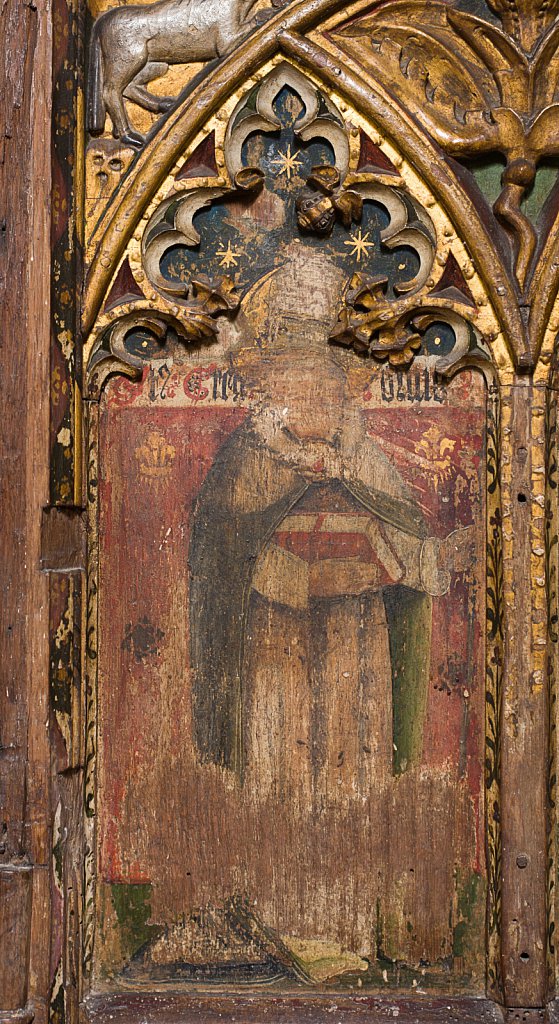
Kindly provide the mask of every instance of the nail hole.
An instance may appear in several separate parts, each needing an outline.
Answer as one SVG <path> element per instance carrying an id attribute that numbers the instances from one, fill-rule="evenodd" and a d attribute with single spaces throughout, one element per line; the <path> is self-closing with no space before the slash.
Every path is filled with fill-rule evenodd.
<path id="1" fill-rule="evenodd" d="M 527 500 L 527 496 L 523 492 L 519 492 L 517 496 L 517 500 L 521 503 L 525 503 Z"/>
<path id="2" fill-rule="evenodd" d="M 528 953 L 524 952 L 520 953 L 520 958 L 523 963 L 527 963 L 528 962 L 530 958 Z"/>

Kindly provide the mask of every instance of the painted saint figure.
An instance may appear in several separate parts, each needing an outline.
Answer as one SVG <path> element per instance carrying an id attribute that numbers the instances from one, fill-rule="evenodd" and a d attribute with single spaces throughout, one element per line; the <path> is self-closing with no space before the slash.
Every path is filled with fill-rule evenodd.
<path id="1" fill-rule="evenodd" d="M 286 264 L 254 289 L 243 305 L 246 317 L 266 326 L 257 343 L 240 349 L 235 362 L 259 391 L 261 404 L 224 443 L 202 487 L 196 505 L 190 551 L 190 625 L 195 735 L 201 761 L 227 767 L 247 781 L 252 778 L 262 798 L 289 799 L 304 806 L 366 798 L 379 774 L 400 773 L 420 757 L 429 672 L 432 598 L 449 589 L 449 552 L 468 545 L 468 530 L 458 531 L 444 542 L 430 535 L 421 511 L 399 473 L 368 434 L 364 416 L 346 387 L 346 374 L 328 340 L 343 282 L 343 274 L 323 256 L 299 256 L 296 244 Z"/>

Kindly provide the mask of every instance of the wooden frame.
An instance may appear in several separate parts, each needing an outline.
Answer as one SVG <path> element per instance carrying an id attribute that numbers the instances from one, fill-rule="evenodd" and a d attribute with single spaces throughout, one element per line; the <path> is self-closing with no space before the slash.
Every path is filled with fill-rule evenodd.
<path id="1" fill-rule="evenodd" d="M 14 419 L 5 416 L 2 429 L 8 450 L 21 453 L 25 485 L 9 489 L 7 520 L 16 532 L 25 522 L 27 554 L 23 559 L 8 540 L 6 550 L 21 644 L 15 655 L 13 623 L 7 623 L 5 665 L 18 665 L 22 684 L 13 704 L 22 708 L 2 747 L 27 749 L 27 756 L 7 757 L 8 824 L 0 871 L 11 943 L 0 970 L 8 994 L 0 1016 L 9 1021 L 45 1017 L 76 1022 L 83 997 L 82 967 L 89 945 L 88 912 L 93 897 L 87 865 L 94 852 L 88 828 L 95 729 L 93 680 L 96 580 L 90 570 L 86 586 L 81 508 L 90 501 L 88 566 L 95 562 L 96 510 L 90 494 L 96 478 L 95 400 L 81 365 L 81 329 L 87 357 L 95 345 L 97 316 L 139 223 L 187 144 L 194 148 L 206 127 L 240 85 L 280 54 L 319 81 L 332 97 L 343 99 L 391 139 L 433 192 L 433 217 L 448 215 L 468 251 L 471 270 L 489 302 L 481 318 L 497 371 L 500 413 L 490 465 L 496 481 L 488 514 L 496 567 L 502 555 L 502 599 L 498 567 L 495 571 L 495 602 L 502 607 L 502 654 L 489 651 L 489 738 L 488 805 L 497 833 L 490 851 L 498 944 L 489 936 L 492 971 L 487 993 L 507 1009 L 509 1019 L 537 1020 L 554 993 L 557 968 L 554 937 L 556 837 L 555 804 L 557 511 L 556 507 L 555 336 L 559 327 L 557 237 L 554 193 L 536 233 L 519 204 L 536 161 L 557 152 L 554 95 L 527 113 L 518 95 L 499 92 L 501 71 L 538 77 L 538 52 L 546 55 L 554 76 L 554 10 L 519 4 L 503 14 L 502 50 L 498 59 L 489 53 L 500 29 L 453 13 L 435 33 L 426 5 L 399 4 L 397 24 L 384 21 L 384 8 L 357 3 L 348 8 L 331 0 L 301 0 L 276 14 L 195 85 L 132 164 L 127 177 L 95 227 L 88 245 L 89 274 L 82 305 L 77 296 L 84 242 L 82 105 L 83 11 L 57 0 L 54 20 L 53 259 L 50 456 L 44 445 L 46 414 L 46 297 L 50 278 L 48 265 L 35 257 L 17 289 L 17 315 L 25 308 L 33 342 L 24 350 L 18 342 L 15 303 L 6 306 L 15 337 L 4 376 L 25 394 L 26 429 L 14 432 Z M 455 46 L 453 72 L 457 90 L 472 74 L 494 121 L 469 134 L 469 124 L 435 107 L 425 128 L 413 76 L 397 81 L 379 46 L 373 68 L 359 53 L 371 31 L 406 44 L 407 17 L 420 11 L 435 79 L 440 60 L 440 33 Z M 11 44 L 22 69 L 21 129 L 26 138 L 29 181 L 49 191 L 40 167 L 50 76 L 48 11 L 13 14 Z M 504 152 L 509 162 L 495 213 L 513 234 L 498 238 L 497 221 L 456 161 L 488 150 Z M 37 204 L 10 237 L 11 250 L 25 258 L 46 250 L 46 216 Z M 166 1002 L 161 1020 L 187 1014 L 194 1019 L 211 1019 L 220 1001 Z M 47 702 L 45 624 L 48 585 L 50 589 L 51 627 L 50 717 L 58 738 L 47 745 L 44 728 Z M 382 1011 L 382 1004 L 349 1002 L 343 1012 L 362 1020 Z M 460 1019 L 499 1019 L 491 1008 L 461 1008 Z M 321 1020 L 321 1002 L 296 1001 L 296 1013 Z M 423 1003 L 424 1020 L 452 1019 L 444 1007 Z M 140 1010 L 132 1001 L 119 1011 L 124 1019 L 137 1020 Z M 368 19 L 364 35 L 343 34 L 359 19 Z M 117 1008 L 92 1004 L 89 1011 L 95 1020 Z M 20 166 L 21 156 L 7 145 L 7 168 Z M 42 549 L 39 553 L 39 510 L 46 505 Z M 401 1003 L 401 1020 L 420 1011 Z M 18 609 L 24 599 L 28 610 L 27 629 Z M 48 884 L 52 849 L 55 853 L 52 890 Z M 533 127 L 545 115 L 545 138 Z M 83 429 L 81 394 L 86 389 L 86 415 Z M 51 494 L 47 500 L 46 474 L 51 467 Z M 23 210 L 16 194 L 8 206 Z M 85 830 L 81 803 L 85 777 Z M 62 916 L 50 911 L 62 899 Z M 495 331 L 489 312 L 493 308 L 499 326 Z"/>

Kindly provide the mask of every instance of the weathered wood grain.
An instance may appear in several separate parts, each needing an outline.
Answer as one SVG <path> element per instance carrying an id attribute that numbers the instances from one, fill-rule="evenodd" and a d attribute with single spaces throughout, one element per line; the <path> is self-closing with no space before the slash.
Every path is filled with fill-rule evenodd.
<path id="1" fill-rule="evenodd" d="M 527 380 L 519 380 L 512 388 L 502 390 L 502 414 L 507 456 L 503 469 L 506 597 L 505 622 L 505 682 L 503 696 L 502 777 L 503 873 L 503 971 L 507 1002 L 514 1006 L 543 1006 L 547 996 L 545 887 L 547 866 L 546 855 L 547 698 L 541 667 L 545 647 L 539 639 L 543 611 L 534 574 L 534 550 L 543 546 L 543 510 L 540 498 L 542 483 L 542 449 L 543 393 Z"/>
<path id="2" fill-rule="evenodd" d="M 549 1019 L 549 1024 L 556 1024 L 559 1020 L 559 1000 L 554 1000 L 548 1004 L 547 1010 Z"/>
<path id="3" fill-rule="evenodd" d="M 0 875 L 12 894 L 3 903 L 3 925 L 0 929 L 0 1009 L 19 1011 L 31 1000 L 38 1020 L 44 1019 L 48 988 L 50 824 L 49 802 L 48 695 L 48 654 L 44 643 L 47 607 L 47 580 L 39 573 L 40 511 L 46 499 L 48 399 L 49 273 L 50 187 L 48 158 L 50 129 L 50 35 L 48 6 L 9 0 L 0 9 L 0 31 L 3 41 L 0 54 L 0 224 L 2 336 L 0 355 L 0 507 L 3 513 L 0 540 L 1 590 L 0 619 Z"/>
<path id="4" fill-rule="evenodd" d="M 16 1010 L 25 1006 L 27 995 L 27 966 L 29 962 L 30 924 L 32 897 L 32 869 L 28 864 L 9 865 L 4 864 L 0 873 L 0 934 L 9 950 L 0 959 L 0 993 L 2 993 L 2 1010 Z"/>
<path id="5" fill-rule="evenodd" d="M 62 571 L 83 570 L 85 566 L 85 527 L 82 513 L 78 510 L 52 507 L 43 511 L 42 522 L 41 549 L 41 568 L 46 571 Z"/>

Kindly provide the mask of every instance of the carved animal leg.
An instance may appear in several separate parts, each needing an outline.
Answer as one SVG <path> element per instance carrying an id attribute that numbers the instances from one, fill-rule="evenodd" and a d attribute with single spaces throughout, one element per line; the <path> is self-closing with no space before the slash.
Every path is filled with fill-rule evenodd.
<path id="1" fill-rule="evenodd" d="M 116 48 L 120 42 L 119 38 L 115 40 L 108 40 L 103 48 L 105 75 L 103 95 L 107 111 L 111 118 L 114 136 L 121 139 L 123 143 L 139 148 L 144 144 L 144 137 L 132 128 L 126 112 L 124 101 L 125 90 L 134 79 L 144 68 L 147 56 L 144 46 L 140 46 L 133 50 L 126 50 Z"/>
<path id="2" fill-rule="evenodd" d="M 111 118 L 114 138 L 118 138 L 125 144 L 131 145 L 136 148 L 140 148 L 145 141 L 143 136 L 132 128 L 128 119 L 124 103 L 123 94 L 118 84 L 111 83 L 106 85 L 104 91 L 104 97 L 107 110 Z"/>
<path id="3" fill-rule="evenodd" d="M 149 62 L 140 71 L 124 91 L 126 98 L 136 103 L 150 112 L 161 113 L 170 109 L 175 104 L 175 98 L 157 96 L 149 92 L 144 86 L 167 72 L 169 65 L 162 62 Z"/>
<path id="4" fill-rule="evenodd" d="M 111 118 L 113 129 L 113 136 L 121 140 L 124 145 L 129 145 L 135 148 L 141 148 L 145 140 L 143 135 L 132 128 L 128 119 L 126 112 L 122 93 L 118 87 L 112 88 L 107 86 L 104 92 L 106 108 Z"/>

